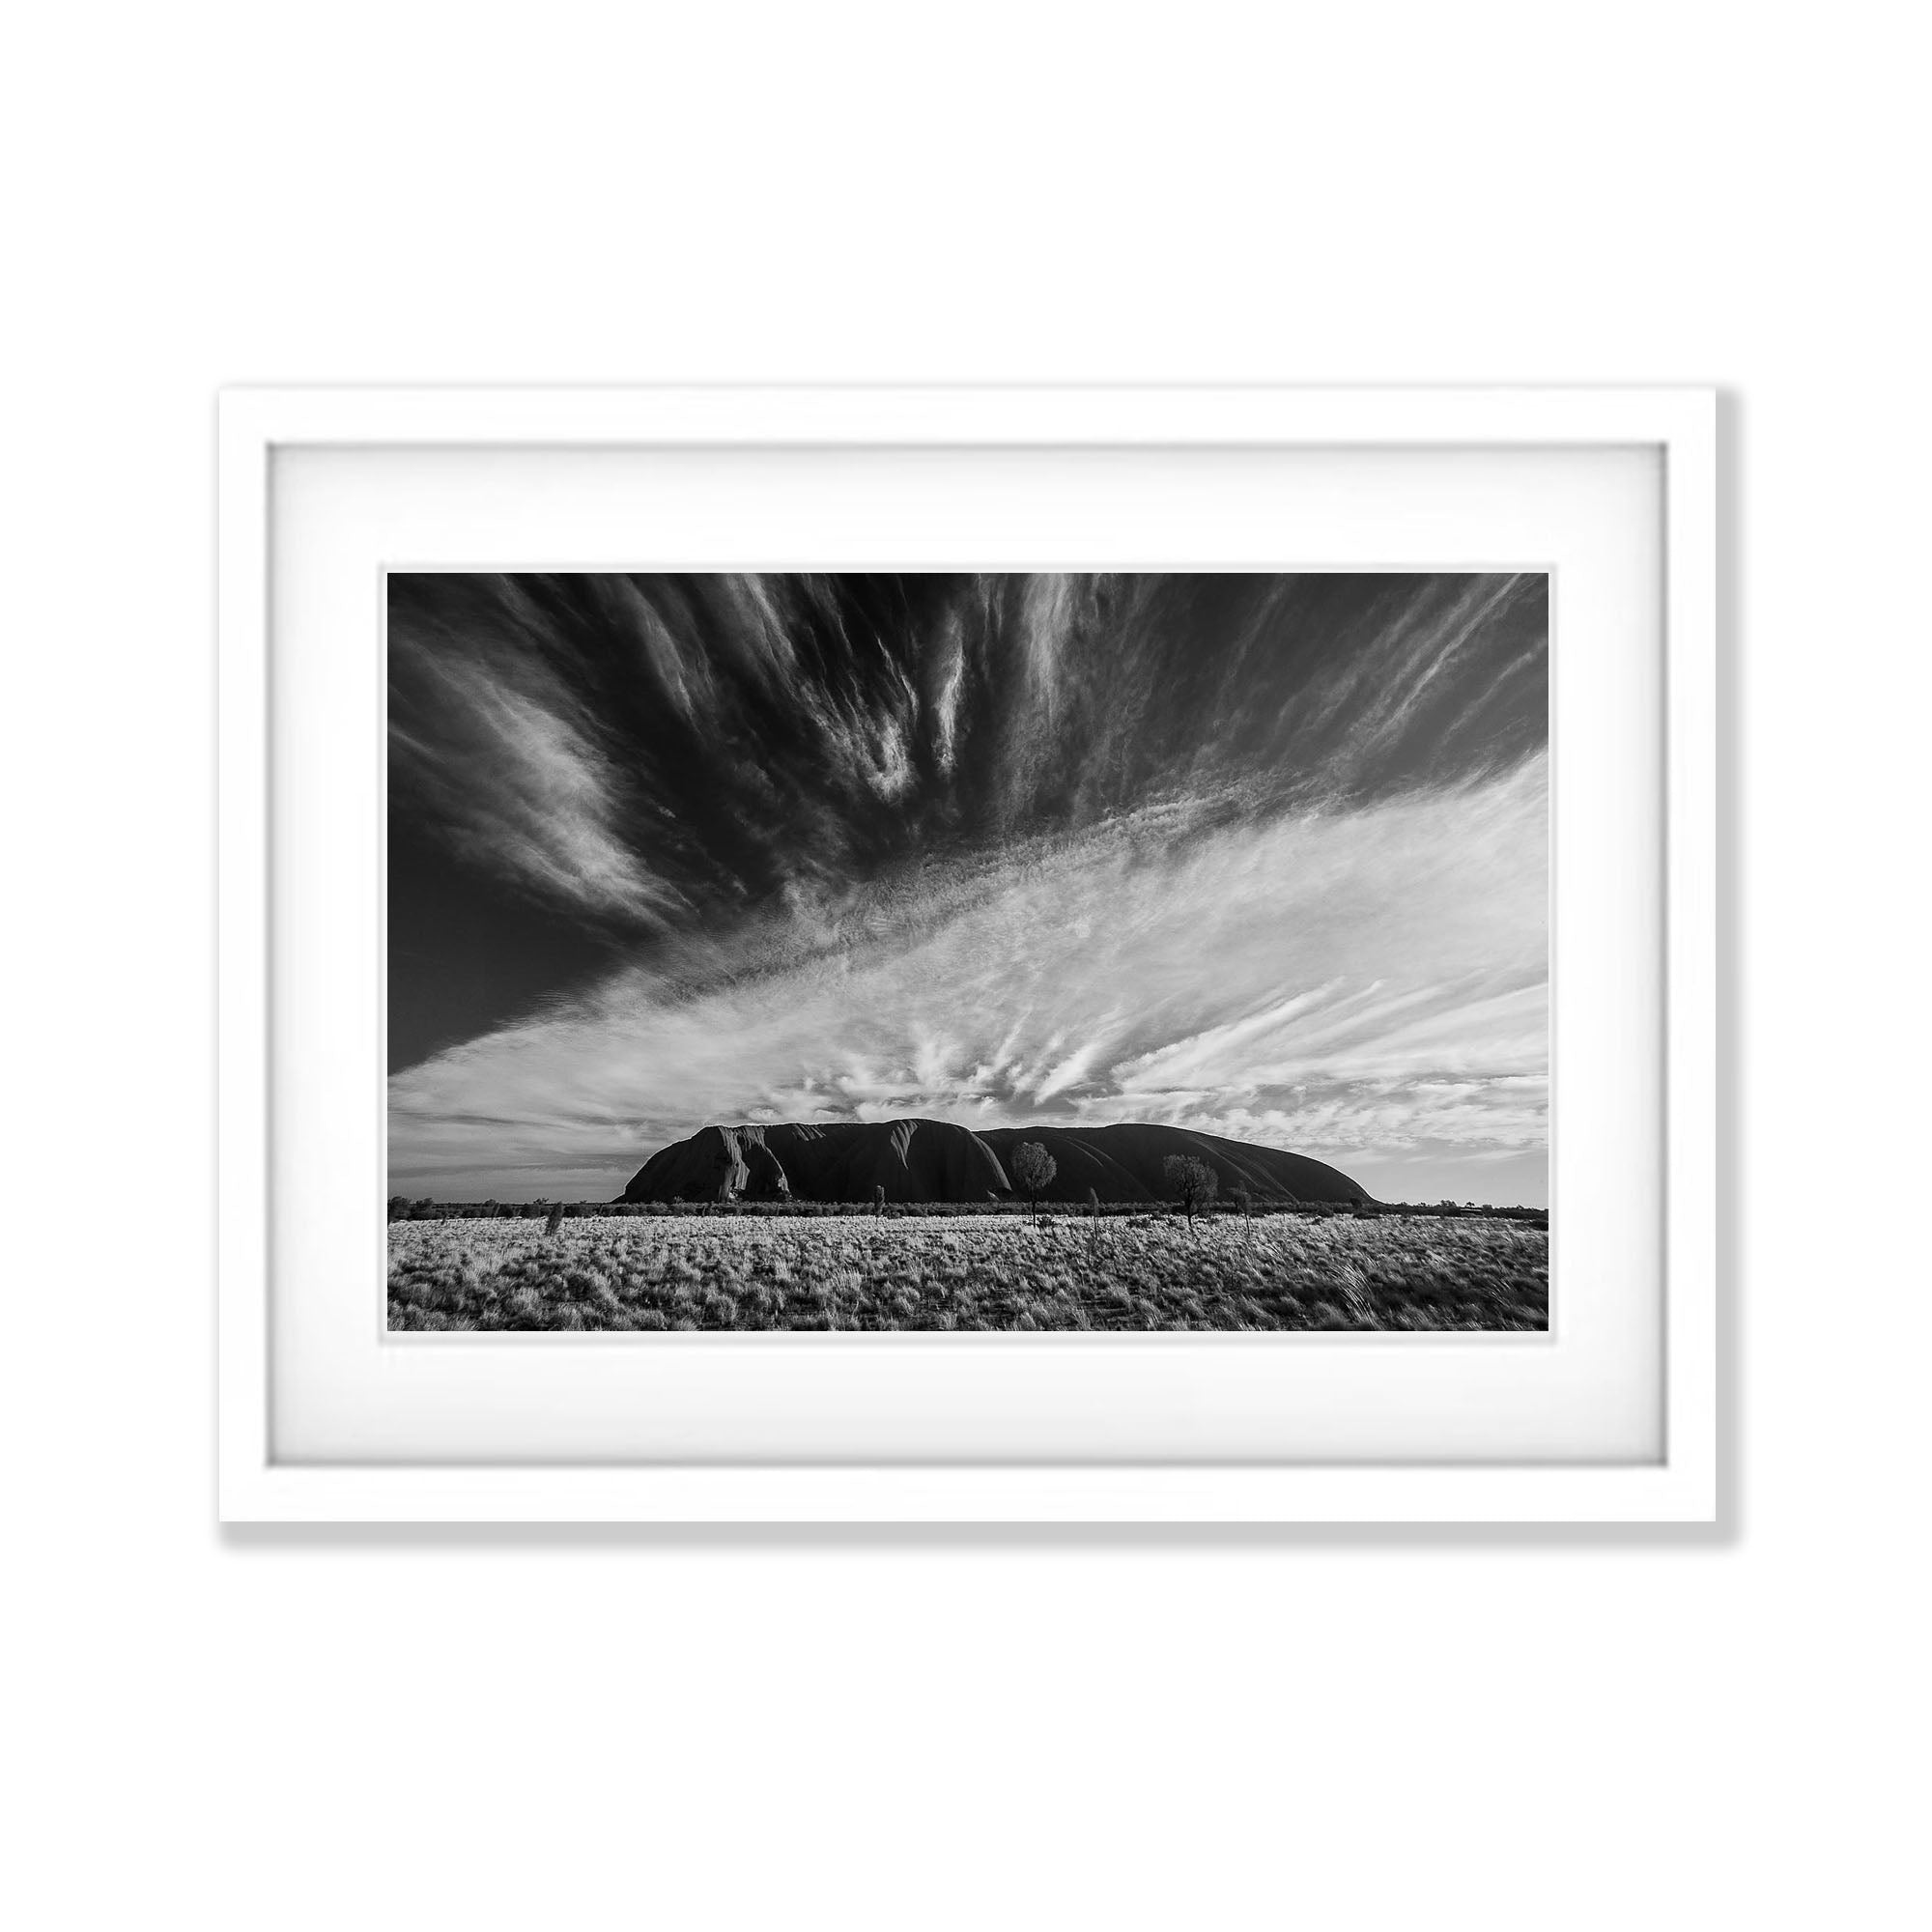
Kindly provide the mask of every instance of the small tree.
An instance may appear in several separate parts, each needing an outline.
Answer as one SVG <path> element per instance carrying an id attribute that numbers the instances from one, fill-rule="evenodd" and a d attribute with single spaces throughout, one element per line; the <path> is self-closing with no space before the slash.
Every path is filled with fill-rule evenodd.
<path id="1" fill-rule="evenodd" d="M 1012 1173 L 1015 1181 L 1028 1198 L 1031 1218 L 1037 1225 L 1037 1198 L 1052 1180 L 1057 1171 L 1056 1163 L 1041 1144 L 1025 1142 L 1015 1150 L 1012 1159 Z"/>
<path id="2" fill-rule="evenodd" d="M 1217 1190 L 1217 1179 L 1212 1169 L 1205 1162 L 1194 1156 L 1169 1155 L 1163 1162 L 1163 1172 L 1168 1193 L 1179 1201 L 1186 1214 L 1190 1231 L 1194 1215 L 1208 1210 L 1211 1206 Z"/>
<path id="3" fill-rule="evenodd" d="M 558 1234 L 564 1214 L 564 1207 L 562 1202 L 551 1205 L 547 1218 L 545 1232 L 547 1236 L 554 1236 Z"/>
<path id="4" fill-rule="evenodd" d="M 876 1216 L 884 1217 L 886 1203 L 886 1191 L 883 1183 L 875 1184 L 874 1195 L 874 1211 Z"/>

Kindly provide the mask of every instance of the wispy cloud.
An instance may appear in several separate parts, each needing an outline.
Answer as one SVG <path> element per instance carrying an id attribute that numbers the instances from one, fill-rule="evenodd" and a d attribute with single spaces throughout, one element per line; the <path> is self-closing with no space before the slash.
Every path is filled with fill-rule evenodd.
<path id="1" fill-rule="evenodd" d="M 565 919 L 643 934 L 756 912 L 783 894 L 838 897 L 923 857 L 977 852 L 1010 838 L 1075 833 L 1158 805 L 1216 795 L 1229 814 L 1374 799 L 1505 770 L 1543 743 L 1544 581 L 1536 577 L 999 576 L 979 578 L 642 577 L 598 574 L 550 577 L 401 575 L 390 581 L 391 810 L 479 873 L 497 876 Z"/>
<path id="2" fill-rule="evenodd" d="M 460 855 L 486 869 L 498 871 L 549 900 L 645 923 L 662 923 L 687 908 L 682 894 L 652 872 L 615 831 L 621 808 L 621 776 L 571 715 L 561 694 L 553 695 L 557 707 L 493 675 L 488 665 L 436 659 L 422 672 L 435 691 L 440 729 L 429 742 L 392 725 L 390 760 L 407 799 L 436 811 L 446 838 Z M 491 775 L 487 787 L 475 783 L 479 769 Z"/>
<path id="3" fill-rule="evenodd" d="M 780 899 L 723 937 L 693 928 L 563 1009 L 454 1047 L 394 1077 L 390 1093 L 391 1170 L 406 1186 L 509 1192 L 523 1164 L 602 1178 L 613 1193 L 648 1151 L 708 1120 L 947 1118 L 983 1124 L 1151 1118 L 1256 1139 L 1350 1164 L 1459 1148 L 1471 1156 L 1534 1156 L 1547 1138 L 1547 759 L 1538 753 L 1501 771 L 1348 805 L 1233 810 L 1222 788 L 942 859 L 933 853 L 855 888 Z M 599 874 L 587 861 L 567 876 L 574 891 Z"/>

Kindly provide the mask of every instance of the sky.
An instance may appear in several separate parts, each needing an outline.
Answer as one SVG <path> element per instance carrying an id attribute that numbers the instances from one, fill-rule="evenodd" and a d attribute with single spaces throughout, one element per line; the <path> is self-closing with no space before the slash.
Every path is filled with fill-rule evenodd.
<path id="1" fill-rule="evenodd" d="M 389 580 L 389 1188 L 447 1200 L 613 1197 L 650 1152 L 711 1122 L 934 1118 L 977 1126 L 1158 1121 L 1286 1148 L 1334 1163 L 1382 1200 L 1548 1204 L 1548 580 L 1540 575 L 575 575 L 393 574 Z"/>

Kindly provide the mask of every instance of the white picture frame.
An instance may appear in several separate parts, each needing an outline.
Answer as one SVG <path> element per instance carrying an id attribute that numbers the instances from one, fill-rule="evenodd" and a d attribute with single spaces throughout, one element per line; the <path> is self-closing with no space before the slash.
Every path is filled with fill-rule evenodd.
<path id="1" fill-rule="evenodd" d="M 224 1521 L 1237 1522 L 1713 1522 L 1719 1508 L 1716 1216 L 1716 402 L 1709 389 L 741 388 L 238 390 L 219 405 L 220 1133 L 218 1508 Z M 383 1448 L 297 1459 L 277 1451 L 270 1169 L 276 1062 L 271 1045 L 271 706 L 275 652 L 273 518 L 277 459 L 307 449 L 436 452 L 512 465 L 519 452 L 826 451 L 883 468 L 941 451 L 1122 452 L 1151 463 L 1191 452 L 1645 451 L 1657 464 L 1660 510 L 1662 838 L 1655 843 L 1662 945 L 1654 965 L 1662 1021 L 1656 1227 L 1640 1231 L 1660 1261 L 1657 1453 L 1641 1460 L 1334 1459 L 1304 1449 L 1292 1461 L 1045 1457 L 759 1457 L 593 1461 L 580 1451 L 429 1460 Z M 696 568 L 748 559 L 690 555 Z"/>

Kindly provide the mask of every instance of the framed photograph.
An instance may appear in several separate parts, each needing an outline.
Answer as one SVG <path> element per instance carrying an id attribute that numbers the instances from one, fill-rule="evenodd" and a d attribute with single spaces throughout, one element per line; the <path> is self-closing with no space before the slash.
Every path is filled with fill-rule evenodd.
<path id="1" fill-rule="evenodd" d="M 1702 390 L 696 389 L 237 391 L 221 398 L 221 1513 L 231 1520 L 1712 1521 L 1718 1509 L 1715 1180 L 1715 398 Z"/>

